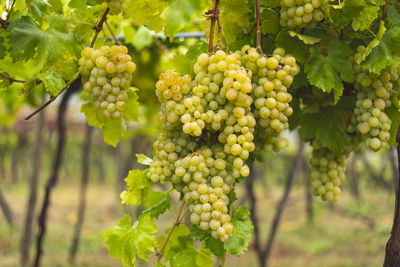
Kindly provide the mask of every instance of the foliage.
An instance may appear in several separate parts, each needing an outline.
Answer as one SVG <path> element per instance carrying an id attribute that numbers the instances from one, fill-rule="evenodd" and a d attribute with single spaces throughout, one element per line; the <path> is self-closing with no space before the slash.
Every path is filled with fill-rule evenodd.
<path id="1" fill-rule="evenodd" d="M 281 47 L 293 55 L 300 64 L 301 71 L 294 81 L 292 108 L 294 113 L 289 122 L 291 130 L 298 129 L 302 139 L 322 146 L 338 157 L 359 148 L 362 142 L 371 144 L 359 130 L 349 131 L 351 123 L 356 124 L 355 107 L 361 105 L 358 85 L 363 84 L 361 72 L 372 79 L 390 73 L 393 85 L 382 85 L 390 88 L 390 97 L 383 109 L 390 122 L 389 139 L 382 137 L 382 142 L 394 146 L 396 133 L 400 123 L 399 100 L 400 6 L 396 1 L 370 0 L 359 0 L 329 1 L 329 8 L 323 11 L 323 20 L 316 19 L 289 28 L 282 24 L 280 0 L 261 1 L 261 47 L 264 53 L 271 53 L 277 47 Z M 12 125 L 15 111 L 25 105 L 38 106 L 45 92 L 52 99 L 57 98 L 77 77 L 80 51 L 94 40 L 94 48 L 100 48 L 105 43 L 111 46 L 112 34 L 105 26 L 102 32 L 99 28 L 102 15 L 107 15 L 107 1 L 103 3 L 76 0 L 58 1 L 32 0 L 1 3 L 6 7 L 1 14 L 0 49 L 0 127 Z M 153 127 L 154 114 L 159 110 L 155 107 L 154 84 L 150 84 L 162 70 L 153 69 L 156 61 L 164 71 L 165 66 L 173 66 L 182 74 L 193 74 L 193 65 L 200 54 L 207 51 L 207 42 L 197 41 L 185 46 L 177 46 L 173 36 L 180 31 L 204 31 L 208 37 L 211 31 L 210 21 L 202 16 L 205 11 L 212 8 L 210 1 L 158 0 L 131 0 L 126 11 L 121 14 L 108 14 L 108 21 L 114 33 L 125 36 L 124 43 L 129 49 L 129 54 L 139 67 L 131 83 L 139 89 L 131 90 L 121 120 L 104 119 L 95 105 L 89 102 L 82 105 L 81 109 L 89 125 L 103 128 L 104 141 L 116 147 L 121 137 L 130 129 L 130 122 L 144 120 Z M 224 259 L 226 253 L 240 255 L 247 250 L 251 237 L 252 227 L 248 210 L 244 207 L 232 207 L 233 237 L 225 244 L 195 226 L 189 227 L 182 222 L 180 212 L 176 222 L 164 233 L 159 233 L 155 220 L 175 205 L 172 188 L 164 192 L 153 191 L 146 170 L 131 170 L 125 180 L 129 189 L 121 193 L 121 203 L 147 207 L 132 225 L 132 218 L 128 214 L 114 227 L 103 234 L 111 257 L 120 258 L 125 266 L 135 266 L 137 258 L 147 261 L 152 254 L 158 257 L 157 266 L 168 264 L 175 266 L 212 266 L 214 256 L 220 260 Z M 246 44 L 256 45 L 257 29 L 249 33 L 256 21 L 255 17 L 254 0 L 221 1 L 219 18 L 212 45 L 216 46 L 219 34 L 232 52 Z M 138 161 L 145 165 L 151 165 L 151 159 L 143 155 L 138 155 Z M 158 47 L 163 48 L 168 37 L 170 50 L 162 55 Z M 317 186 L 313 185 L 315 191 L 322 190 Z"/>

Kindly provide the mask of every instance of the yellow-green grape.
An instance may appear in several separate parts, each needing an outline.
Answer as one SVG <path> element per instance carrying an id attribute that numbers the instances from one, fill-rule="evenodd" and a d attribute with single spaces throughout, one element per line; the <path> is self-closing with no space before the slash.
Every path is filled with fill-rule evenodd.
<path id="1" fill-rule="evenodd" d="M 280 5 L 281 5 L 280 18 L 280 22 L 281 26 L 290 28 L 294 28 L 298 27 L 303 28 L 309 23 L 313 21 L 322 21 L 327 13 L 329 8 L 329 0 L 281 0 Z"/>
<path id="2" fill-rule="evenodd" d="M 335 155 L 328 149 L 324 147 L 315 139 L 312 143 L 312 156 L 310 160 L 311 170 L 311 175 L 313 192 L 315 196 L 319 196 L 325 201 L 336 202 L 341 191 L 340 186 L 345 177 L 345 161 L 347 157 L 347 154 Z"/>
<path id="3" fill-rule="evenodd" d="M 105 118 L 120 119 L 122 115 L 121 112 L 125 109 L 128 96 L 128 90 L 132 90 L 131 85 L 132 74 L 136 69 L 136 65 L 131 59 L 125 46 L 115 46 L 104 46 L 96 50 L 90 47 L 84 48 L 81 53 L 81 57 L 79 60 L 79 72 L 82 76 L 83 88 L 84 92 L 89 95 L 89 101 L 93 103 L 97 108 L 101 109 L 102 113 Z"/>
<path id="4" fill-rule="evenodd" d="M 351 119 L 351 125 L 349 125 L 348 130 L 351 133 L 359 133 L 363 137 L 365 145 L 375 151 L 387 147 L 390 136 L 391 121 L 384 110 L 392 105 L 391 96 L 395 90 L 398 90 L 399 76 L 397 72 L 391 72 L 390 68 L 383 69 L 380 74 L 375 74 L 363 69 L 360 65 L 355 62 L 365 50 L 365 46 L 359 46 L 357 52 L 354 56 L 353 68 L 356 75 L 356 79 L 354 86 L 357 91 L 357 100 L 353 115 Z"/>
<path id="5" fill-rule="evenodd" d="M 234 232 L 228 211 L 231 203 L 228 196 L 232 191 L 236 182 L 240 179 L 250 175 L 250 169 L 246 162 L 251 154 L 256 149 L 255 134 L 262 135 L 262 140 L 271 144 L 278 149 L 283 149 L 289 142 L 279 133 L 288 127 L 287 118 L 293 111 L 290 107 L 291 96 L 287 91 L 299 69 L 294 58 L 286 54 L 284 49 L 278 48 L 271 57 L 264 57 L 256 53 L 243 53 L 239 51 L 229 54 L 219 49 L 213 54 L 201 54 L 193 66 L 194 76 L 193 80 L 187 75 L 182 77 L 174 70 L 169 70 L 162 74 L 156 84 L 156 94 L 161 104 L 161 110 L 158 115 L 162 131 L 153 145 L 154 155 L 147 176 L 153 182 L 171 182 L 176 190 L 182 193 L 184 201 L 189 206 L 191 223 L 210 233 L 214 237 L 226 243 Z M 107 112 L 118 110 L 121 104 L 113 101 L 111 106 L 106 100 L 103 105 L 107 107 Z M 121 81 L 115 80 L 107 90 L 112 91 Z M 260 81 L 262 92 L 256 91 L 253 86 Z M 96 63 L 108 67 L 102 58 Z M 262 120 L 260 116 L 261 111 L 266 118 Z M 267 118 L 271 120 L 266 125 Z M 84 63 L 90 65 L 91 61 Z M 110 70 L 114 70 L 110 65 Z"/>
<path id="6" fill-rule="evenodd" d="M 286 52 L 283 48 L 276 48 L 272 55 L 266 56 L 260 54 L 256 49 L 249 46 L 244 46 L 241 51 L 243 61 L 246 68 L 250 69 L 253 73 L 252 81 L 254 105 L 253 111 L 257 124 L 255 133 L 256 147 L 261 150 L 268 151 L 278 151 L 288 146 L 288 140 L 279 134 L 289 128 L 288 117 L 292 115 L 293 110 L 290 106 L 292 97 L 288 90 L 292 83 L 295 75 L 299 73 L 300 70 L 294 57 Z"/>

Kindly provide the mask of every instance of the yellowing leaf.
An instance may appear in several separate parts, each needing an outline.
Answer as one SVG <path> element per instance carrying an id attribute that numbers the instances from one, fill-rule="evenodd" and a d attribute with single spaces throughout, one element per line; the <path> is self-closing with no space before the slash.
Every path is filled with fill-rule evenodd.
<path id="1" fill-rule="evenodd" d="M 306 44 L 312 45 L 317 43 L 321 41 L 321 38 L 317 37 L 310 36 L 297 33 L 293 31 L 288 31 L 289 35 L 293 37 L 296 37 L 302 41 Z"/>

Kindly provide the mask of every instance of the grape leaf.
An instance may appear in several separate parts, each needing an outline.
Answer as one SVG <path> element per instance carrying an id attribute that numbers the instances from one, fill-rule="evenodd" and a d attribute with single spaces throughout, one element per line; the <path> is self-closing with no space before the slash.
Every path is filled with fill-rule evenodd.
<path id="1" fill-rule="evenodd" d="M 363 31 L 370 28 L 370 27 L 374 20 L 378 17 L 380 10 L 380 6 L 366 6 L 362 11 L 360 16 L 357 17 L 353 19 L 352 24 L 352 28 L 356 31 Z"/>
<path id="2" fill-rule="evenodd" d="M 135 90 L 131 88 L 130 90 L 127 90 L 128 95 L 128 99 L 126 103 L 126 107 L 122 112 L 122 114 L 126 120 L 131 121 L 137 121 L 139 117 L 139 109 L 140 105 L 138 101 L 138 96 Z"/>
<path id="3" fill-rule="evenodd" d="M 234 42 L 239 36 L 243 35 L 243 30 L 249 28 L 250 24 L 251 10 L 250 11 L 248 0 L 230 0 L 228 1 L 222 1 L 220 6 L 222 7 L 223 12 L 223 16 L 221 16 L 221 22 L 225 37 L 228 43 Z"/>
<path id="4" fill-rule="evenodd" d="M 294 55 L 297 61 L 301 62 L 302 63 L 306 62 L 309 57 L 309 47 L 304 43 L 300 40 L 289 35 L 287 30 L 283 28 L 278 34 L 276 38 L 276 43 L 278 46 L 283 48 L 288 52 Z"/>
<path id="5" fill-rule="evenodd" d="M 352 51 L 348 45 L 338 40 L 332 40 L 328 45 L 327 52 L 327 56 L 323 55 L 319 46 L 315 46 L 311 48 L 311 56 L 305 65 L 305 72 L 309 80 L 310 84 L 314 85 L 323 91 L 328 93 L 333 90 L 336 104 L 344 90 L 342 81 L 351 82 L 353 81 L 354 77 L 351 60 Z"/>
<path id="6" fill-rule="evenodd" d="M 253 226 L 250 219 L 250 213 L 248 209 L 244 206 L 234 206 L 233 209 L 233 213 L 231 221 L 234 227 L 233 233 L 229 241 L 224 244 L 226 251 L 231 254 L 238 256 L 242 254 L 247 251 L 250 239 L 252 235 L 253 230 Z"/>
<path id="7" fill-rule="evenodd" d="M 264 5 L 268 7 L 272 8 L 280 6 L 280 0 L 261 0 L 260 3 L 262 5 Z"/>
<path id="8" fill-rule="evenodd" d="M 66 85 L 64 80 L 60 73 L 56 72 L 52 69 L 50 68 L 38 74 L 38 78 L 44 83 L 45 89 L 48 94 L 52 96 L 58 96 Z"/>
<path id="9" fill-rule="evenodd" d="M 303 114 L 301 121 L 301 126 L 299 132 L 301 137 L 305 140 L 316 139 L 320 141 L 323 146 L 331 150 L 333 153 L 338 154 L 342 153 L 346 147 L 350 144 L 350 138 L 347 134 L 344 128 L 344 121 L 342 117 L 338 108 L 332 107 L 325 107 L 316 114 Z"/>
<path id="10" fill-rule="evenodd" d="M 166 24 L 165 29 L 165 34 L 169 35 L 172 40 L 173 36 L 187 24 L 191 22 L 193 15 L 201 12 L 201 1 L 195 0 L 174 0 L 168 7 L 164 13 L 165 23 Z"/>
<path id="11" fill-rule="evenodd" d="M 104 124 L 104 120 L 100 110 L 94 106 L 95 105 L 89 102 L 90 103 L 86 103 L 81 106 L 81 112 L 85 114 L 86 120 L 87 121 L 89 126 L 98 127 L 98 128 L 102 128 Z"/>
<path id="12" fill-rule="evenodd" d="M 164 253 L 165 260 L 170 262 L 171 266 L 182 267 L 190 266 L 197 267 L 212 266 L 213 262 L 212 258 L 205 255 L 197 250 L 194 246 L 194 241 L 190 234 L 190 230 L 184 225 L 177 225 L 174 229 L 165 248 Z M 159 248 L 165 241 L 165 236 L 161 236 L 157 241 Z M 170 230 L 170 228 L 166 230 L 167 234 Z"/>
<path id="13" fill-rule="evenodd" d="M 358 1 L 350 0 L 344 0 L 341 4 L 337 5 L 332 5 L 329 14 L 330 18 L 333 23 L 335 28 L 341 29 L 347 26 L 351 21 L 352 25 L 352 28 L 357 31 L 362 31 L 368 29 L 376 18 L 379 16 L 380 6 L 384 4 L 384 1 L 356 0 Z"/>
<path id="14" fill-rule="evenodd" d="M 127 11 L 125 13 L 126 17 L 132 19 L 139 25 L 143 25 L 150 29 L 155 31 L 160 32 L 165 24 L 163 16 L 162 17 L 164 10 L 168 7 L 168 2 L 163 0 L 140 0 L 136 1 L 130 1 Z"/>
<path id="15" fill-rule="evenodd" d="M 400 13 L 396 6 L 392 5 L 388 5 L 387 14 L 389 20 L 392 24 L 396 26 L 400 26 Z"/>
<path id="16" fill-rule="evenodd" d="M 200 240 L 204 242 L 205 248 L 209 249 L 214 255 L 221 259 L 224 259 L 226 252 L 225 247 L 224 249 L 224 244 L 221 240 L 213 238 L 209 232 L 203 230 L 198 226 L 193 224 L 191 227 L 191 233 L 194 239 L 196 240 Z"/>
<path id="17" fill-rule="evenodd" d="M 372 51 L 372 49 L 378 45 L 379 45 L 380 42 L 383 36 L 386 31 L 386 28 L 384 24 L 384 21 L 381 21 L 380 24 L 378 32 L 375 37 L 367 46 L 365 50 L 361 55 L 360 57 L 356 59 L 356 63 L 359 64 L 364 61 L 367 57 Z"/>
<path id="18" fill-rule="evenodd" d="M 136 170 L 134 169 L 129 172 L 127 177 L 124 179 L 128 186 L 128 190 L 122 192 L 120 196 L 122 204 L 139 205 L 141 204 L 146 193 L 149 188 L 150 188 L 151 182 L 147 177 L 148 169 L 144 170 Z"/>
<path id="19" fill-rule="evenodd" d="M 164 193 L 151 190 L 148 190 L 144 198 L 143 199 L 143 204 L 148 208 L 142 212 L 144 213 L 142 214 L 150 214 L 151 217 L 156 218 L 157 218 L 167 210 L 170 208 L 171 204 L 171 199 L 170 192 L 173 190 L 170 190 Z"/>
<path id="20" fill-rule="evenodd" d="M 138 162 L 144 165 L 150 165 L 152 161 L 152 159 L 143 154 L 136 154 L 136 155 Z"/>
<path id="21" fill-rule="evenodd" d="M 278 32 L 280 23 L 279 18 L 277 12 L 270 8 L 265 8 L 261 13 L 261 23 L 262 21 L 261 27 L 261 31 L 264 33 L 272 33 L 274 34 Z"/>
<path id="22" fill-rule="evenodd" d="M 136 223 L 131 227 L 131 217 L 126 214 L 124 216 L 115 227 L 108 229 L 103 236 L 109 252 L 109 256 L 120 259 L 125 266 L 135 266 L 136 257 L 147 261 L 155 247 L 156 242 L 156 238 L 154 234 L 158 232 L 157 226 L 149 215 L 141 215 Z"/>
<path id="23" fill-rule="evenodd" d="M 317 43 L 321 41 L 321 38 L 312 36 L 305 35 L 297 33 L 293 31 L 288 31 L 288 34 L 293 37 L 296 37 L 302 41 L 306 44 L 312 45 Z"/>
<path id="24" fill-rule="evenodd" d="M 31 17 L 23 16 L 20 18 L 11 22 L 9 28 L 11 32 L 10 37 L 10 54 L 15 59 L 22 60 L 26 60 L 34 57 L 37 63 L 43 60 L 57 60 L 61 58 L 67 58 L 70 56 L 75 55 L 76 44 L 71 33 L 65 31 L 65 25 L 60 25 L 59 19 L 53 16 L 48 21 L 50 27 L 43 31 L 35 24 Z"/>
<path id="25" fill-rule="evenodd" d="M 396 66 L 398 63 L 398 57 L 400 54 L 400 42 L 397 40 L 400 40 L 400 27 L 394 26 L 385 32 L 379 45 L 373 48 L 370 55 L 365 59 L 364 66 L 368 68 L 371 72 L 378 74 L 387 66 L 391 64 Z"/>
<path id="26" fill-rule="evenodd" d="M 121 119 L 114 119 L 108 118 L 110 119 L 105 119 L 103 127 L 103 131 L 104 141 L 114 147 L 116 146 L 126 130 L 126 126 L 124 121 L 121 117 Z"/>

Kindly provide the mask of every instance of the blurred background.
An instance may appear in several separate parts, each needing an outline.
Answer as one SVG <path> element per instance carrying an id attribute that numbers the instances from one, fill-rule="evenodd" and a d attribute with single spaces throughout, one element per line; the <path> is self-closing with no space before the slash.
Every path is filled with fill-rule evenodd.
<path id="1" fill-rule="evenodd" d="M 310 149 L 306 144 L 304 150 L 296 132 L 287 132 L 291 146 L 278 154 L 266 155 L 266 162 L 253 165 L 252 174 L 237 187 L 238 203 L 247 205 L 253 213 L 254 235 L 248 252 L 239 257 L 229 256 L 225 266 L 261 266 L 260 261 L 267 261 L 269 266 L 382 266 L 386 242 L 389 237 L 393 217 L 395 184 L 398 179 L 397 152 L 392 149 L 375 153 L 362 151 L 349 157 L 347 164 L 347 175 L 339 201 L 334 204 L 326 203 L 312 196 L 308 163 Z M 136 153 L 152 156 L 152 145 L 159 128 L 156 118 L 159 105 L 154 93 L 154 85 L 160 73 L 173 66 L 171 62 L 171 54 L 182 54 L 199 39 L 183 39 L 167 45 L 149 36 L 139 40 L 151 40 L 134 45 L 127 45 L 139 69 L 134 74 L 133 83 L 139 90 L 139 100 L 141 104 L 139 122 L 130 124 L 126 135 L 115 148 L 104 143 L 101 131 L 94 128 L 89 130 L 84 117 L 80 112 L 81 101 L 77 93 L 70 99 L 66 115 L 66 144 L 58 183 L 51 196 L 47 231 L 44 243 L 42 266 L 121 266 L 120 261 L 109 257 L 101 235 L 110 227 L 114 226 L 126 212 L 136 219 L 142 208 L 122 206 L 119 196 L 124 189 L 124 179 L 130 169 L 143 167 L 136 162 Z M 57 129 L 58 100 L 30 120 L 23 119 L 35 109 L 20 95 L 12 100 L 3 98 L 0 90 L 0 108 L 3 114 L 0 135 L 0 266 L 21 266 L 21 260 L 26 262 L 29 253 L 32 259 L 37 232 L 38 216 L 43 199 L 46 182 L 52 173 L 58 138 Z M 173 214 L 167 213 L 159 218 L 158 226 L 166 228 L 171 224 Z M 151 262 L 138 261 L 138 266 L 152 266 Z M 31 233 L 25 232 L 27 222 L 33 224 Z M 36 205 L 30 206 L 32 195 L 37 195 Z M 42 103 L 43 98 L 36 102 Z"/>

